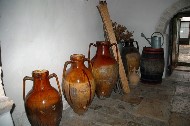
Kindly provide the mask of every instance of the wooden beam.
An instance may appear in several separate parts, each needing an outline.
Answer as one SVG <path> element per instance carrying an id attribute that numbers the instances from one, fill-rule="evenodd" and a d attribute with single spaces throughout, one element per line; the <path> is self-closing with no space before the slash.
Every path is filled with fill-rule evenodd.
<path id="1" fill-rule="evenodd" d="M 108 10 L 106 1 L 100 1 L 99 5 L 97 7 L 100 13 L 104 26 L 105 29 L 109 40 L 112 43 L 117 43 L 114 31 L 113 32 L 112 22 L 110 18 L 110 16 Z M 119 51 L 118 50 L 119 64 L 119 75 L 121 80 L 122 86 L 124 93 L 130 93 L 130 89 L 128 85 L 128 80 L 126 76 L 126 75 L 122 61 L 121 56 Z M 112 46 L 112 48 L 114 55 L 115 59 L 117 57 L 117 53 L 114 48 L 116 47 Z"/>

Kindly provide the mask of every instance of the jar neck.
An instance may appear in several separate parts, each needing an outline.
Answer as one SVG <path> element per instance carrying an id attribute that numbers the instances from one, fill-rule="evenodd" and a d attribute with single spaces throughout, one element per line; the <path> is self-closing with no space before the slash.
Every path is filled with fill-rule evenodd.
<path id="1" fill-rule="evenodd" d="M 47 71 L 45 72 L 33 72 L 34 83 L 33 88 L 35 90 L 43 90 L 47 88 L 51 87 L 49 80 L 49 72 Z"/>
<path id="2" fill-rule="evenodd" d="M 134 46 L 133 42 L 126 42 L 122 45 L 125 47 L 134 47 Z"/>
<path id="3" fill-rule="evenodd" d="M 84 62 L 85 61 L 81 60 L 76 61 L 76 60 L 72 62 L 71 67 L 74 68 L 81 68 L 85 67 Z"/>
<path id="4" fill-rule="evenodd" d="M 99 55 L 110 56 L 110 50 L 109 45 L 105 44 L 97 44 L 97 49 L 96 53 L 99 57 Z"/>
<path id="5" fill-rule="evenodd" d="M 73 54 L 72 56 L 71 54 L 70 60 L 72 61 L 71 66 L 73 68 L 82 68 L 86 65 L 84 65 L 85 57 L 83 54 Z"/>
<path id="6" fill-rule="evenodd" d="M 124 44 L 123 42 L 124 47 L 130 47 L 130 43 L 129 42 L 125 42 Z"/>

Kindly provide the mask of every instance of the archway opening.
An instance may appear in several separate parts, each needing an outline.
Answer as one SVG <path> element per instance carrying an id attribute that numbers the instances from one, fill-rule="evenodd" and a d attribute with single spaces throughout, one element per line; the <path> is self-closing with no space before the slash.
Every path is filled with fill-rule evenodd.
<path id="1" fill-rule="evenodd" d="M 188 0 L 179 0 L 164 11 L 160 18 L 155 29 L 155 31 L 160 32 L 165 36 L 165 74 L 166 76 L 170 76 L 171 75 L 173 70 L 176 68 L 178 60 L 179 54 L 179 49 L 177 37 L 174 37 L 174 36 L 171 32 L 171 25 L 172 20 L 178 13 L 182 13 L 190 11 L 190 1 Z M 173 39 L 170 38 L 172 38 L 173 36 Z"/>
<path id="2" fill-rule="evenodd" d="M 178 13 L 170 20 L 169 25 L 169 50 L 171 50 L 167 53 L 169 53 L 171 57 L 169 57 L 170 63 L 170 73 L 172 72 L 172 68 L 173 69 L 177 70 L 190 71 L 190 42 L 190 11 L 182 11 Z"/>

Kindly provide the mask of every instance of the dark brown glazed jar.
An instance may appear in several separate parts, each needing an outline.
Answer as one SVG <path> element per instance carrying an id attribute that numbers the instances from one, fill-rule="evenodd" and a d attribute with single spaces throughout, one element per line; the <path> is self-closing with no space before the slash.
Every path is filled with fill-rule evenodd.
<path id="1" fill-rule="evenodd" d="M 54 73 L 50 75 L 49 76 L 49 71 L 45 70 L 36 70 L 32 72 L 32 77 L 25 76 L 23 80 L 23 101 L 24 99 L 26 113 L 29 121 L 32 126 L 59 126 L 60 120 L 61 122 L 63 106 L 62 101 L 62 96 L 60 87 L 57 75 Z M 32 80 L 33 82 L 33 87 L 25 97 L 25 81 L 27 80 Z M 53 77 L 57 78 L 56 79 L 59 91 L 59 92 L 53 87 L 50 84 L 50 83 L 49 79 Z"/>
<path id="2" fill-rule="evenodd" d="M 111 94 L 114 87 L 115 86 L 118 79 L 119 69 L 118 63 L 115 59 L 111 54 L 110 51 L 110 47 L 112 47 L 114 45 L 116 47 L 116 51 L 118 54 L 117 49 L 117 45 L 115 44 L 110 44 L 110 42 L 108 41 L 97 41 L 96 44 L 90 43 L 89 48 L 89 60 L 90 58 L 90 49 L 91 45 L 92 45 L 98 48 L 97 49 L 95 56 L 91 59 L 93 74 L 95 79 L 96 87 L 96 93 L 98 97 L 98 98 L 102 99 L 110 97 Z M 117 58 L 118 60 L 118 55 Z"/>
<path id="3" fill-rule="evenodd" d="M 70 61 L 65 62 L 63 73 L 63 85 L 62 85 L 65 98 L 75 113 L 79 114 L 80 115 L 84 114 L 87 110 L 93 99 L 95 94 L 95 83 L 91 69 L 86 67 L 84 64 L 85 61 L 88 61 L 90 65 L 91 64 L 90 62 L 84 55 L 80 54 L 74 54 L 70 56 Z M 70 68 L 66 70 L 68 64 L 72 64 Z"/>
<path id="4" fill-rule="evenodd" d="M 121 56 L 123 63 L 126 74 L 127 75 L 129 75 L 129 72 L 133 70 L 135 68 L 137 70 L 139 69 L 140 63 L 140 56 L 138 42 L 133 40 L 134 39 L 130 39 L 129 41 L 121 43 L 123 44 L 121 55 Z M 136 43 L 136 47 L 135 47 L 133 43 Z"/>

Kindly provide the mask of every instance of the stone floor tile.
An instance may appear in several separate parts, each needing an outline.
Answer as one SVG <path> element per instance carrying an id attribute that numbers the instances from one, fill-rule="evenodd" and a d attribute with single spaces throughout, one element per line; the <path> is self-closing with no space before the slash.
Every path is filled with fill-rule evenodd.
<path id="1" fill-rule="evenodd" d="M 190 80 L 190 72 L 187 72 L 176 70 L 172 73 L 172 76 L 168 77 L 168 79 L 178 81 L 179 82 L 180 81 L 185 82 L 189 82 Z M 188 67 L 188 69 L 189 69 L 189 68 Z"/>
<path id="2" fill-rule="evenodd" d="M 131 121 L 129 122 L 128 122 L 127 126 L 143 126 L 143 124 L 136 123 L 136 122 Z"/>
<path id="3" fill-rule="evenodd" d="M 172 108 L 171 111 L 173 112 L 186 114 L 190 114 L 190 97 L 188 96 L 174 96 L 171 104 Z"/>
<path id="4" fill-rule="evenodd" d="M 190 126 L 190 115 L 184 115 L 177 113 L 172 113 L 170 117 L 169 124 L 171 126 Z"/>
<path id="5" fill-rule="evenodd" d="M 176 90 L 175 95 L 189 95 L 190 97 L 190 83 L 189 86 L 181 85 L 176 86 Z"/>
<path id="6" fill-rule="evenodd" d="M 167 121 L 169 118 L 170 113 L 169 108 L 170 110 L 170 104 L 164 102 L 160 100 L 154 99 L 149 99 L 147 98 L 143 100 L 138 107 L 137 112 L 136 110 L 136 114 L 143 116 L 145 116 L 151 118 L 152 118 L 163 121 Z"/>
<path id="7" fill-rule="evenodd" d="M 94 126 L 121 126 L 127 124 L 127 120 L 126 119 L 122 119 L 118 117 L 112 116 L 106 113 L 107 112 L 102 112 L 101 110 L 99 111 L 95 111 L 91 109 L 88 110 L 84 115 L 80 115 L 80 116 L 73 112 L 71 108 L 68 109 L 63 112 L 63 115 L 62 120 L 60 125 L 63 126 Z"/>
<path id="8" fill-rule="evenodd" d="M 169 125 L 167 121 L 158 120 L 154 118 L 148 117 L 141 115 L 139 115 L 135 113 L 130 113 L 132 114 L 128 113 L 126 114 L 126 118 L 130 123 L 130 121 L 140 124 L 144 126 L 168 126 Z"/>
<path id="9" fill-rule="evenodd" d="M 163 86 L 162 88 L 160 87 L 156 88 L 153 90 L 151 90 L 147 91 L 146 96 L 145 94 L 144 98 L 152 99 L 156 99 L 161 101 L 170 102 L 171 99 L 175 91 L 175 88 L 168 88 Z"/>

